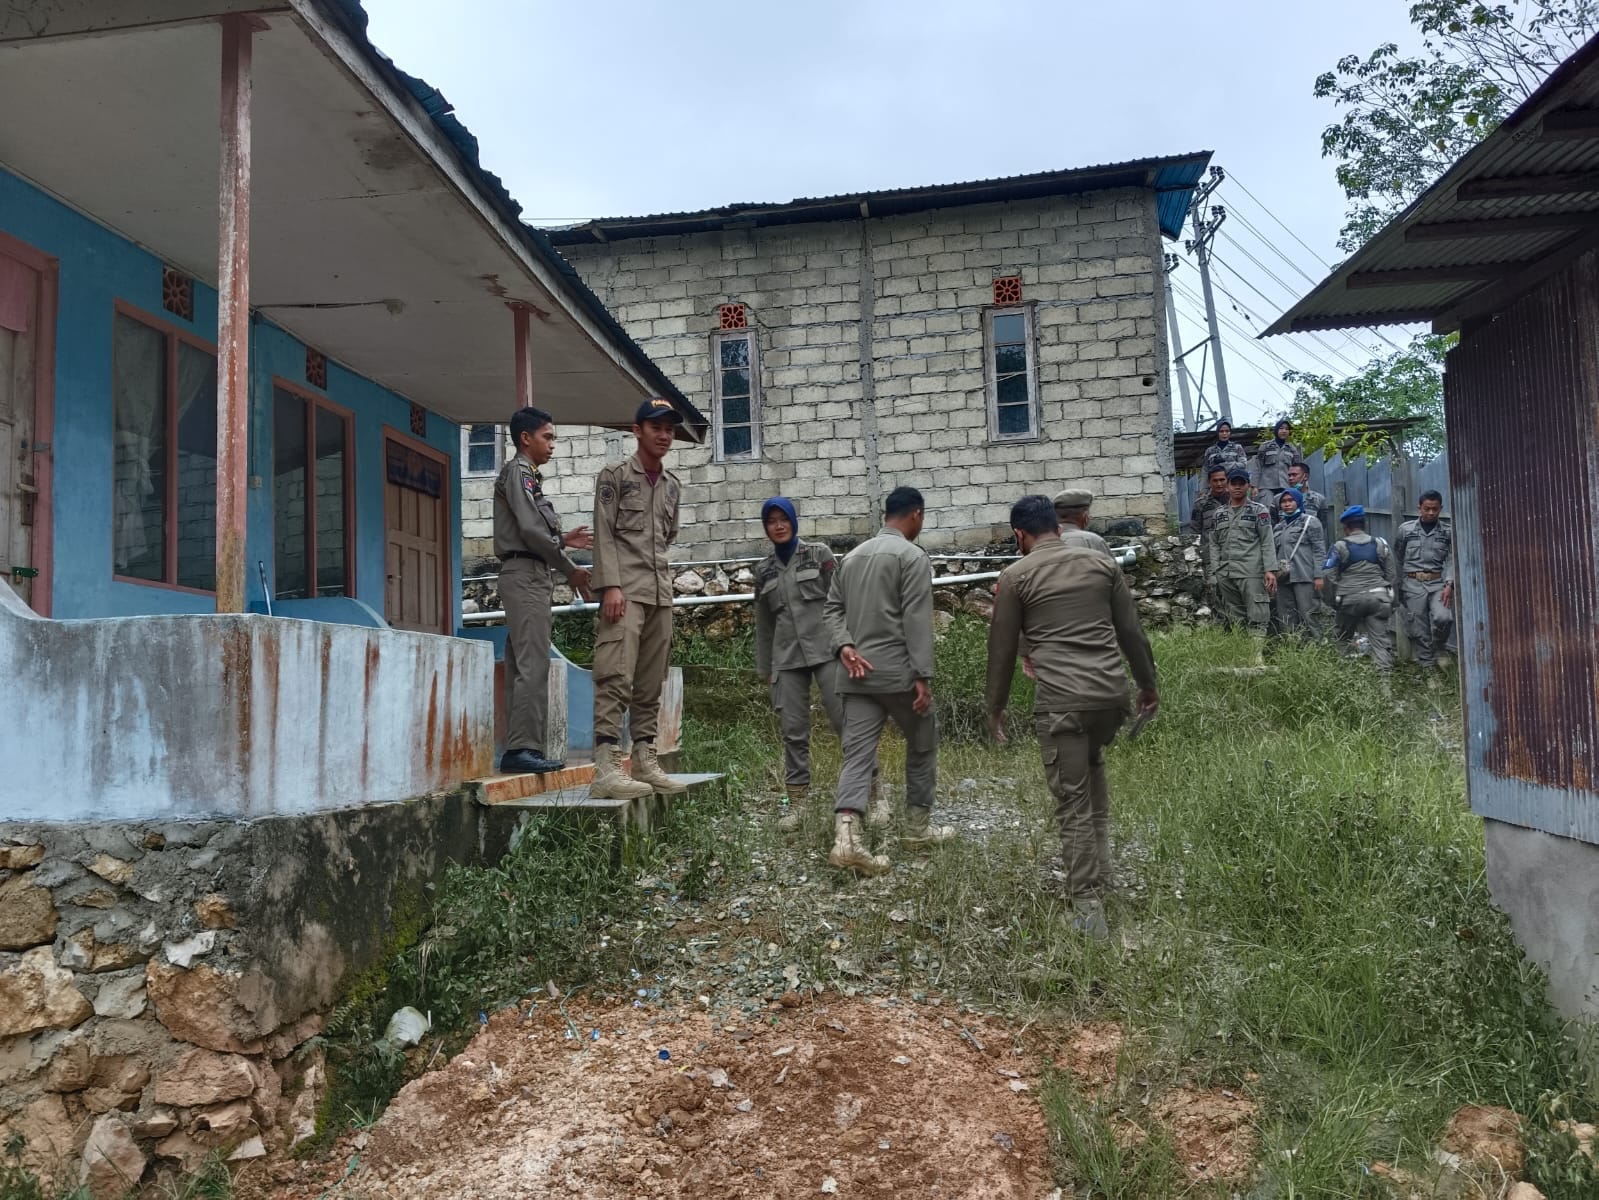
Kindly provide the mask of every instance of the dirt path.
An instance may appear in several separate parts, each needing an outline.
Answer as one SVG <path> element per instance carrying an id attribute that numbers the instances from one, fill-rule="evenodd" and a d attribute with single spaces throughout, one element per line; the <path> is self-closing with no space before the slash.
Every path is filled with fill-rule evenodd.
<path id="1" fill-rule="evenodd" d="M 824 1194 L 1037 1200 L 1054 1192 L 1031 1057 L 1018 1054 L 1006 1032 L 978 1019 L 924 1006 L 826 995 L 749 1021 L 664 1009 L 590 1009 L 544 1001 L 526 1015 L 504 1011 L 450 1064 L 407 1085 L 354 1153 L 359 1165 L 325 1194 L 345 1198 L 444 1196 L 493 1200 L 562 1194 L 587 1197 L 787 1197 Z M 330 1185 L 326 1178 L 277 1191 L 280 1197 L 317 1197 Z"/>

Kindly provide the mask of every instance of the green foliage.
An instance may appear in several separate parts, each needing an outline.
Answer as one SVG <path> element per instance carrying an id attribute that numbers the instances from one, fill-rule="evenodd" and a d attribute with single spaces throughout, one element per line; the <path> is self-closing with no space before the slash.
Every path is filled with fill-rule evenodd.
<path id="1" fill-rule="evenodd" d="M 0 1196 L 7 1200 L 48 1200 L 38 1179 L 22 1164 L 22 1156 L 27 1144 L 19 1134 L 12 1134 L 4 1144 L 3 1155 L 0 1159 Z"/>
<path id="2" fill-rule="evenodd" d="M 166 1200 L 231 1200 L 234 1194 L 232 1176 L 226 1163 L 216 1152 L 208 1155 L 199 1170 L 172 1187 L 166 1195 Z"/>
<path id="3" fill-rule="evenodd" d="M 1599 1194 L 1599 1168 L 1588 1154 L 1584 1153 L 1569 1126 L 1575 1120 L 1573 1096 L 1551 1093 L 1541 1098 L 1537 1112 L 1524 1126 L 1524 1138 L 1528 1153 L 1526 1176 L 1549 1200 L 1585 1200 Z"/>
<path id="4" fill-rule="evenodd" d="M 1041 1099 L 1045 1117 L 1051 1130 L 1057 1164 L 1062 1176 L 1079 1184 L 1073 1195 L 1081 1200 L 1136 1200 L 1184 1194 L 1184 1175 L 1168 1136 L 1158 1129 L 1133 1139 L 1116 1128 L 1117 1103 L 1083 1097 L 1069 1076 L 1055 1071 L 1047 1076 Z M 1124 1129 L 1134 1128 L 1131 1121 L 1124 1121 Z"/>
<path id="5" fill-rule="evenodd" d="M 1599 8 L 1590 0 L 1513 0 L 1495 5 L 1475 0 L 1421 0 L 1409 7 L 1409 20 L 1420 35 L 1421 51 L 1407 54 L 1391 41 L 1364 57 L 1349 54 L 1315 81 L 1315 96 L 1332 99 L 1343 115 L 1322 133 L 1322 155 L 1337 160 L 1336 176 L 1351 204 L 1340 239 L 1341 248 L 1352 253 L 1526 99 L 1555 66 L 1586 41 L 1599 25 Z"/>
<path id="6" fill-rule="evenodd" d="M 1334 423 L 1353 424 L 1372 419 L 1407 418 L 1420 422 L 1403 441 L 1404 448 L 1420 463 L 1428 462 L 1442 452 L 1445 442 L 1442 362 L 1457 337 L 1420 335 L 1405 349 L 1371 361 L 1363 371 L 1342 380 L 1299 370 L 1285 372 L 1285 379 L 1297 387 L 1289 415 L 1295 424 L 1295 434 L 1305 452 L 1343 453 L 1345 460 L 1377 455 L 1386 451 L 1386 439 L 1370 431 L 1334 434 Z"/>

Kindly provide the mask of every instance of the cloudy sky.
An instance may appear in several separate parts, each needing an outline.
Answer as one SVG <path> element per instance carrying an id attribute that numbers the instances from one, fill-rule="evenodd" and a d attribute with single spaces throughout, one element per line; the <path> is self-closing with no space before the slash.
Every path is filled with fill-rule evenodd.
<path id="1" fill-rule="evenodd" d="M 984 178 L 1207 149 L 1230 176 L 1216 196 L 1230 211 L 1217 248 L 1218 307 L 1235 419 L 1250 419 L 1280 412 L 1292 390 L 1279 380 L 1284 363 L 1324 373 L 1346 373 L 1388 347 L 1374 335 L 1326 333 L 1255 342 L 1253 336 L 1334 263 L 1344 203 L 1318 141 L 1335 110 L 1312 96 L 1313 79 L 1345 53 L 1365 54 L 1386 40 L 1408 41 L 1407 0 L 1342 0 L 1336 4 L 1298 4 L 1277 0 L 1009 0 L 827 0 L 739 5 L 691 0 L 618 0 L 592 5 L 546 0 L 479 0 L 452 6 L 433 0 L 366 0 L 374 42 L 404 68 L 439 87 L 482 143 L 482 157 L 538 224 Z M 1188 260 L 1174 276 L 1186 346 L 1203 338 L 1198 272 Z"/>

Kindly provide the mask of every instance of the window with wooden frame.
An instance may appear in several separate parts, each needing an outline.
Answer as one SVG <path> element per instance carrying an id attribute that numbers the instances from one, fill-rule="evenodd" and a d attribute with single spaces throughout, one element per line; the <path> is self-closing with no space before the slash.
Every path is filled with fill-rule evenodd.
<path id="1" fill-rule="evenodd" d="M 719 332 L 712 336 L 713 392 L 713 460 L 719 462 L 751 461 L 760 456 L 760 408 L 758 355 L 753 328 Z"/>
<path id="2" fill-rule="evenodd" d="M 273 391 L 273 422 L 274 600 L 353 595 L 353 422 L 349 413 L 312 394 L 276 380 Z"/>
<path id="3" fill-rule="evenodd" d="M 462 449 L 463 473 L 468 476 L 495 476 L 507 458 L 507 437 L 504 427 L 492 424 L 473 424 L 462 428 Z"/>
<path id="4" fill-rule="evenodd" d="M 1034 317 L 1032 305 L 987 308 L 984 316 L 985 364 L 989 435 L 991 441 L 1016 441 L 1036 439 L 1040 436 Z"/>
<path id="5" fill-rule="evenodd" d="M 115 310 L 113 330 L 113 575 L 126 580 L 206 592 L 215 590 L 215 533 L 217 428 L 217 373 L 214 347 L 168 324 L 119 304 Z"/>

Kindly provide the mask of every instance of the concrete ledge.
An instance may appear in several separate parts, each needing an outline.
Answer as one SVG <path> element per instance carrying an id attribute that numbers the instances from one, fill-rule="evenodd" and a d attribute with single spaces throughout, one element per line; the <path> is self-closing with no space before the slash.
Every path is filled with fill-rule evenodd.
<path id="1" fill-rule="evenodd" d="M 512 811 L 539 812 L 585 817 L 596 816 L 616 822 L 623 832 L 646 833 L 658 824 L 674 797 L 656 793 L 630 800 L 597 799 L 589 797 L 587 783 L 582 786 L 547 791 L 522 797 L 491 800 L 479 797 L 478 804 Z M 690 792 L 723 784 L 725 776 L 718 774 L 671 774 L 671 778 L 686 785 Z"/>

